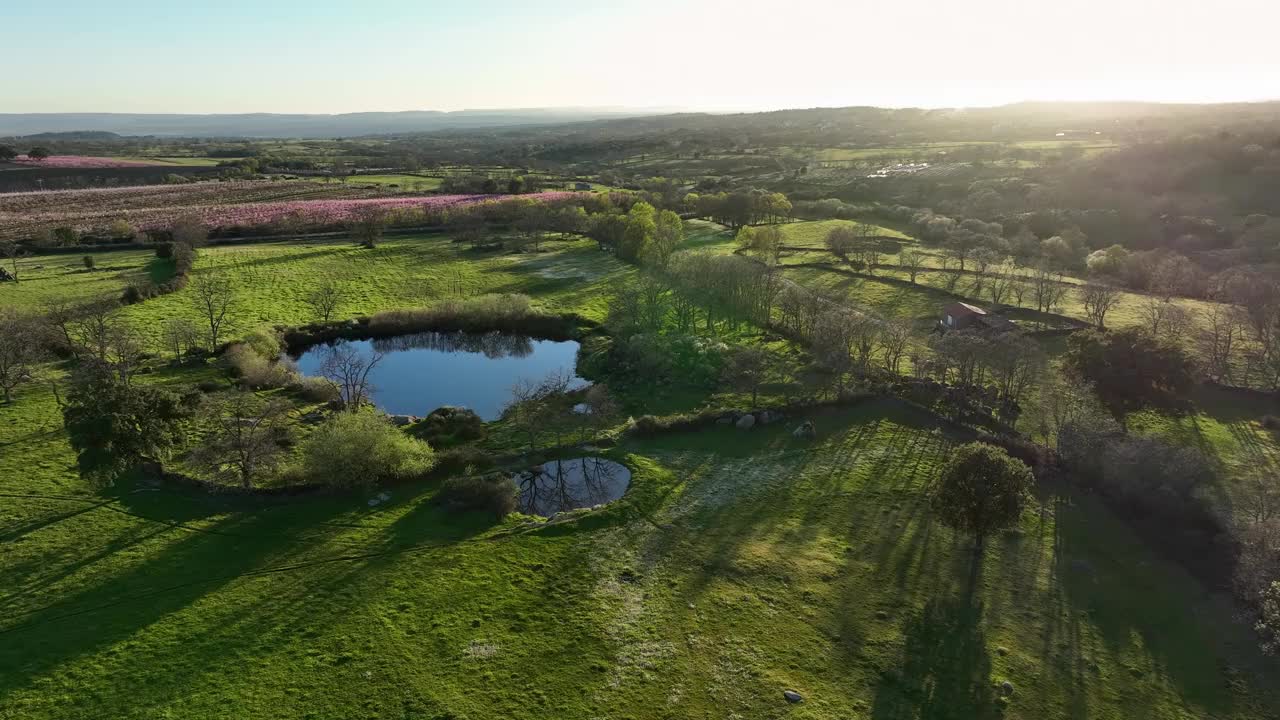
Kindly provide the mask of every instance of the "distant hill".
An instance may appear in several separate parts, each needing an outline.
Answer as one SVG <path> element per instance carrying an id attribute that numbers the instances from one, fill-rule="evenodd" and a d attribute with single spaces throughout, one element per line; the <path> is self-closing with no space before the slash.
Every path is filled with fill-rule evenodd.
<path id="1" fill-rule="evenodd" d="M 269 113 L 196 115 L 192 114 L 60 113 L 0 113 L 0 137 L 10 137 L 67 133 L 77 134 L 112 133 L 129 136 L 204 137 L 280 137 L 321 138 L 421 132 L 440 130 L 564 123 L 650 115 L 670 111 L 617 108 L 535 108 L 527 109 L 467 110 L 452 112 L 429 111 L 373 112 L 338 114 L 273 114 Z"/>

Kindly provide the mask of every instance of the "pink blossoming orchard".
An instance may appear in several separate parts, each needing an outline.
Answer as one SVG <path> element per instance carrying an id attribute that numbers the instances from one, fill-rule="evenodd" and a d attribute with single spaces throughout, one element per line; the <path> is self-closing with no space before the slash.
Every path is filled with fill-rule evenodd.
<path id="1" fill-rule="evenodd" d="M 259 228 L 288 220 L 298 228 L 321 228 L 339 225 L 366 211 L 379 210 L 391 215 L 424 214 L 511 196 L 480 195 L 378 196 L 375 190 L 293 182 L 263 182 L 245 181 L 34 192 L 0 194 L 0 238 L 18 240 L 32 237 L 45 228 L 69 227 L 81 233 L 103 232 L 117 221 L 126 221 L 137 231 L 165 229 L 181 217 L 196 216 L 212 231 Z M 574 195 L 569 192 L 548 192 L 521 196 L 541 200 L 554 200 Z"/>
<path id="2" fill-rule="evenodd" d="M 104 169 L 117 168 L 160 166 L 164 164 L 115 158 L 72 155 L 54 155 L 41 159 L 31 158 L 23 154 L 17 156 L 12 162 L 21 165 L 48 168 Z"/>

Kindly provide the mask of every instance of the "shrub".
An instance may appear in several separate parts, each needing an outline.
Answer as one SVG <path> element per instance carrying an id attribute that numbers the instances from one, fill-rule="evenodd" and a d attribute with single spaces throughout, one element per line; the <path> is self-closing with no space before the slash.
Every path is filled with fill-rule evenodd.
<path id="1" fill-rule="evenodd" d="M 294 383 L 298 377 L 296 372 L 285 363 L 259 355 L 252 346 L 242 343 L 237 343 L 228 348 L 225 356 L 227 361 L 244 386 L 253 389 L 280 388 Z"/>
<path id="2" fill-rule="evenodd" d="M 486 434 L 484 421 L 472 410 L 459 407 L 445 406 L 432 411 L 415 429 L 416 434 L 437 448 L 480 439 Z"/>
<path id="3" fill-rule="evenodd" d="M 315 430 L 302 447 L 303 473 L 310 481 L 336 488 L 351 488 L 368 487 L 380 483 L 408 480 L 420 476 L 430 470 L 435 461 L 434 452 L 429 444 L 406 435 L 391 424 L 385 415 L 372 412 L 334 414 Z"/>
<path id="4" fill-rule="evenodd" d="M 517 506 L 517 488 L 511 478 L 503 474 L 459 477 L 446 480 L 435 498 L 436 502 L 459 511 L 491 511 L 499 520 L 515 511 Z"/>
<path id="5" fill-rule="evenodd" d="M 300 395 L 303 399 L 312 402 L 333 402 L 341 399 L 341 393 L 339 387 L 332 381 L 326 378 L 310 376 L 303 376 L 295 379 L 289 388 Z"/>
<path id="6" fill-rule="evenodd" d="M 1261 420 L 1261 424 L 1263 428 L 1272 431 L 1280 431 L 1280 418 L 1275 415 L 1267 414 Z"/>
<path id="7" fill-rule="evenodd" d="M 242 342 L 262 358 L 273 360 L 279 357 L 282 351 L 280 338 L 271 330 L 260 328 L 246 336 Z"/>
<path id="8" fill-rule="evenodd" d="M 121 303 L 128 305 L 136 304 L 151 297 L 150 288 L 134 284 L 129 284 L 122 293 L 121 298 Z"/>
<path id="9" fill-rule="evenodd" d="M 488 470 L 494 466 L 495 462 L 491 453 L 474 446 L 462 446 L 441 451 L 436 454 L 436 464 L 432 472 L 438 475 L 447 476 Z"/>

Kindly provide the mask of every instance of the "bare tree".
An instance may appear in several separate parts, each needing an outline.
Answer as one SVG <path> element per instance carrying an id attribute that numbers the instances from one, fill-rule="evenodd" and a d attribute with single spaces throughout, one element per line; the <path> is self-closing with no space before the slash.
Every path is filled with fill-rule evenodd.
<path id="1" fill-rule="evenodd" d="M 908 275 L 911 283 L 916 284 L 918 276 L 925 266 L 926 256 L 924 253 L 917 250 L 905 250 L 899 254 L 899 262 L 900 266 Z"/>
<path id="2" fill-rule="evenodd" d="M 941 269 L 943 273 L 944 287 L 948 292 L 955 292 L 955 289 L 958 284 L 961 277 L 961 272 L 956 272 L 956 259 L 949 254 L 942 256 L 940 261 Z"/>
<path id="3" fill-rule="evenodd" d="M 1051 268 L 1047 263 L 1043 263 L 1034 270 L 1031 279 L 1031 289 L 1037 304 L 1037 312 L 1050 312 L 1061 303 L 1067 291 L 1067 286 L 1064 282 L 1062 276 Z"/>
<path id="4" fill-rule="evenodd" d="M 1120 301 L 1122 295 L 1120 290 L 1113 286 L 1094 283 L 1089 283 L 1079 289 L 1079 297 L 1084 306 L 1086 315 L 1090 321 L 1100 330 L 1105 329 L 1105 317 Z"/>
<path id="5" fill-rule="evenodd" d="M 1224 381 L 1230 381 L 1232 377 L 1232 361 L 1245 336 L 1247 321 L 1242 310 L 1235 306 L 1219 303 L 1215 303 L 1208 317 L 1208 327 L 1200 333 L 1199 344 L 1202 354 L 1207 359 L 1209 375 Z"/>
<path id="6" fill-rule="evenodd" d="M 369 207 L 364 209 L 353 218 L 348 224 L 351 235 L 363 247 L 371 249 L 376 247 L 382 236 L 386 223 L 385 213 L 379 208 Z"/>
<path id="7" fill-rule="evenodd" d="M 319 369 L 321 375 L 337 384 L 345 408 L 351 412 L 357 412 L 375 389 L 370 380 L 371 373 L 386 354 L 375 349 L 367 357 L 351 344 L 346 342 L 339 342 L 327 348 Z"/>
<path id="8" fill-rule="evenodd" d="M 1280 480 L 1272 473 L 1262 469 L 1256 469 L 1250 473 L 1245 480 L 1240 504 L 1243 515 L 1252 523 L 1264 523 L 1280 517 Z"/>
<path id="9" fill-rule="evenodd" d="M 855 327 L 859 320 L 856 314 L 846 309 L 838 307 L 830 307 L 815 319 L 812 335 L 812 345 L 815 357 L 821 365 L 831 371 L 835 376 L 837 396 L 843 391 L 845 376 L 854 369 L 853 350 Z"/>
<path id="10" fill-rule="evenodd" d="M 621 410 L 606 385 L 602 384 L 596 384 L 589 388 L 585 394 L 584 401 L 579 408 L 575 408 L 580 424 L 580 437 L 585 442 L 595 435 L 615 425 L 621 415 Z"/>
<path id="11" fill-rule="evenodd" d="M 849 262 L 850 258 L 862 241 L 861 237 L 853 226 L 842 225 L 830 230 L 825 239 L 825 245 L 828 250 L 842 261 Z"/>
<path id="12" fill-rule="evenodd" d="M 874 274 L 876 267 L 881 263 L 881 252 L 878 243 L 873 240 L 863 239 L 860 247 L 857 252 L 857 257 L 859 261 L 863 266 L 868 274 Z"/>
<path id="13" fill-rule="evenodd" d="M 214 429 L 194 454 L 197 460 L 210 468 L 217 474 L 232 478 L 244 488 L 252 488 L 255 479 L 278 464 L 284 453 L 281 440 L 287 430 L 288 403 L 278 399 L 264 400 L 250 392 L 235 392 L 224 400 L 211 404 L 207 417 Z"/>
<path id="14" fill-rule="evenodd" d="M 145 344 L 135 328 L 122 320 L 118 319 L 110 325 L 106 341 L 106 358 L 116 371 L 122 381 L 127 385 L 145 355 Z"/>
<path id="15" fill-rule="evenodd" d="M 164 341 L 167 348 L 173 352 L 175 361 L 181 361 L 182 355 L 198 345 L 199 339 L 199 331 L 193 322 L 185 318 L 176 318 L 168 321 L 163 329 Z"/>
<path id="16" fill-rule="evenodd" d="M 1175 344 L 1181 344 L 1191 323 L 1191 317 L 1186 309 L 1170 300 L 1155 296 L 1148 296 L 1144 302 L 1141 310 L 1147 329 L 1154 335 Z"/>
<path id="17" fill-rule="evenodd" d="M 912 328 L 909 322 L 894 319 L 890 319 L 880 325 L 880 333 L 879 344 L 883 351 L 883 359 L 886 370 L 895 374 L 899 373 L 900 364 L 912 336 Z"/>
<path id="18" fill-rule="evenodd" d="M 1014 305 L 1018 306 L 1022 306 L 1028 287 L 1025 274 L 1021 269 L 1014 267 L 1010 273 L 1010 278 L 1008 291 Z"/>
<path id="19" fill-rule="evenodd" d="M 169 230 L 174 243 L 180 245 L 184 245 L 190 248 L 200 248 L 206 243 L 208 236 L 208 231 L 201 218 L 196 215 L 185 215 L 175 220 Z"/>
<path id="20" fill-rule="evenodd" d="M 1018 333 L 1011 332 L 995 336 L 989 342 L 989 351 L 983 353 L 983 362 L 999 390 L 1001 399 L 1008 403 L 1018 403 L 1026 389 L 1045 372 L 1048 364 L 1047 356 L 1035 341 Z"/>
<path id="21" fill-rule="evenodd" d="M 83 306 L 77 312 L 78 316 L 74 322 L 74 331 L 79 345 L 83 347 L 94 357 L 102 363 L 110 363 L 108 355 L 118 320 L 117 311 L 120 305 L 113 300 L 107 299 Z"/>
<path id="22" fill-rule="evenodd" d="M 50 303 L 45 310 L 45 323 L 49 330 L 49 340 L 74 356 L 78 358 L 80 351 L 78 343 L 74 336 L 77 321 L 82 309 L 64 299 Z"/>
<path id="23" fill-rule="evenodd" d="M 1005 264 L 996 269 L 988 278 L 986 288 L 989 296 L 995 305 L 1003 304 L 1013 284 L 1013 269 L 1011 265 Z"/>
<path id="24" fill-rule="evenodd" d="M 229 278 L 203 274 L 196 277 L 191 284 L 192 294 L 196 308 L 208 325 L 209 331 L 209 350 L 216 351 L 222 327 L 235 301 L 235 290 Z"/>
<path id="25" fill-rule="evenodd" d="M 0 258 L 9 260 L 10 262 L 12 279 L 16 282 L 20 282 L 20 276 L 19 261 L 28 254 L 26 250 L 15 241 L 7 240 L 0 240 Z"/>
<path id="26" fill-rule="evenodd" d="M 549 375 L 537 382 L 523 377 L 511 389 L 511 399 L 503 414 L 528 439 L 530 451 L 537 451 L 540 437 L 549 432 L 554 434 L 557 447 L 562 444 L 565 426 L 562 415 L 568 404 L 565 395 L 572 383 L 572 375 L 558 372 Z"/>
<path id="27" fill-rule="evenodd" d="M 5 404 L 12 403 L 12 392 L 22 385 L 35 379 L 38 366 L 43 359 L 43 345 L 40 325 L 36 317 L 19 312 L 16 308 L 5 307 L 0 309 L 0 390 L 2 390 Z"/>
<path id="28" fill-rule="evenodd" d="M 771 377 L 776 364 L 774 356 L 764 348 L 756 346 L 742 346 L 727 355 L 722 374 L 722 379 L 736 391 L 751 393 L 751 403 L 753 408 L 757 402 L 759 390 Z"/>
<path id="29" fill-rule="evenodd" d="M 342 288 L 332 281 L 322 284 L 306 297 L 306 302 L 322 322 L 328 322 L 343 299 Z"/>

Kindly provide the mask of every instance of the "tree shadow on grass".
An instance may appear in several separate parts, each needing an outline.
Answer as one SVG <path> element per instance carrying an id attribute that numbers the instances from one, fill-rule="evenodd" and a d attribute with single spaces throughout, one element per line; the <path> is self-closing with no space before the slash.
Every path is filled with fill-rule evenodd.
<path id="1" fill-rule="evenodd" d="M 177 527 L 148 535 L 144 540 L 156 543 L 171 534 L 175 539 L 138 562 L 130 544 L 99 555 L 94 562 L 105 563 L 115 560 L 124 568 L 114 573 L 97 572 L 91 584 L 34 609 L 0 614 L 0 698 L 30 685 L 66 663 L 113 646 L 245 576 L 273 572 L 273 567 L 297 561 L 291 550 L 304 554 L 311 550 L 280 539 L 318 519 L 313 514 L 279 517 L 264 512 L 229 516 L 195 529 Z"/>
<path id="2" fill-rule="evenodd" d="M 873 720 L 977 720 L 999 716 L 996 694 L 991 681 L 992 664 L 982 627 L 984 604 L 968 592 L 960 596 L 931 599 L 918 614 L 907 621 L 903 628 L 905 639 L 903 663 L 899 669 L 882 672 L 871 710 Z"/>
<path id="3" fill-rule="evenodd" d="M 1083 497 L 1065 488 L 1055 504 L 1055 544 L 1046 602 L 1058 612 L 1049 613 L 1042 644 L 1042 664 L 1063 676 L 1062 684 L 1071 683 L 1080 703 L 1089 677 L 1098 670 L 1097 659 L 1109 657 L 1122 662 L 1133 675 L 1131 682 L 1135 692 L 1129 703 L 1141 702 L 1147 686 L 1169 682 L 1186 703 L 1216 716 L 1228 716 L 1238 708 L 1240 692 L 1247 686 L 1251 695 L 1276 686 L 1275 667 L 1263 660 L 1247 627 L 1232 620 L 1228 608 L 1219 604 L 1197 580 L 1180 567 L 1158 558 L 1149 547 L 1095 498 Z"/>

